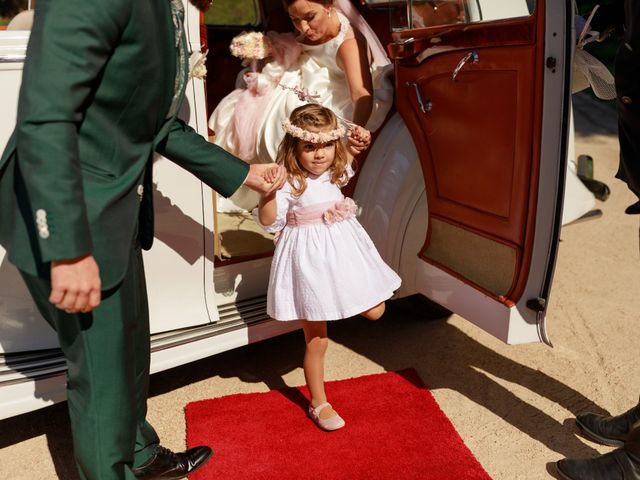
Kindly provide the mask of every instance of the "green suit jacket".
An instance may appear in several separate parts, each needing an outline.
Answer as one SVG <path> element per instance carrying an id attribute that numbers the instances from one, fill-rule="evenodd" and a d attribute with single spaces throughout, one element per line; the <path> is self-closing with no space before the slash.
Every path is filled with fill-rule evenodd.
<path id="1" fill-rule="evenodd" d="M 143 247 L 150 248 L 153 236 L 153 215 L 151 173 L 153 152 L 158 152 L 188 170 L 223 195 L 229 196 L 242 184 L 248 172 L 248 165 L 225 151 L 209 143 L 178 118 L 166 118 L 174 95 L 178 59 L 169 0 L 39 0 L 27 52 L 20 95 L 16 128 L 0 160 L 0 243 L 8 250 L 10 261 L 23 271 L 35 275 L 48 276 L 50 261 L 93 254 L 99 265 L 104 290 L 114 286 L 122 279 L 136 228 Z M 184 98 L 184 86 L 179 98 Z"/>

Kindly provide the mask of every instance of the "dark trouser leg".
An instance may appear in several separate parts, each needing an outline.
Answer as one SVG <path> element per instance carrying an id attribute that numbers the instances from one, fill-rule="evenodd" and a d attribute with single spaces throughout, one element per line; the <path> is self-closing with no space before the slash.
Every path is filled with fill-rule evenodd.
<path id="1" fill-rule="evenodd" d="M 149 311 L 146 284 L 141 250 L 138 246 L 133 254 L 132 262 L 136 264 L 133 281 L 132 290 L 142 292 L 136 299 L 136 317 L 144 320 L 144 322 L 139 322 L 134 341 L 133 340 L 136 369 L 136 408 L 137 422 L 134 459 L 133 466 L 137 467 L 148 461 L 159 442 L 158 436 L 152 426 L 146 421 L 149 384 L 150 346 Z"/>
<path id="2" fill-rule="evenodd" d="M 68 374 L 67 396 L 74 443 L 74 453 L 81 478 L 90 480 L 135 479 L 131 470 L 136 449 L 142 456 L 150 454 L 150 449 L 159 442 L 155 430 L 145 421 L 149 362 L 148 318 L 144 285 L 144 272 L 139 248 L 132 248 L 129 268 L 121 284 L 111 291 L 103 293 L 102 303 L 94 312 L 87 314 L 67 314 L 48 303 L 50 284 L 48 280 L 23 274 L 26 283 L 42 314 L 57 332 L 61 348 L 67 360 Z"/>
<path id="3" fill-rule="evenodd" d="M 623 43 L 618 52 L 615 65 L 616 77 L 618 129 L 620 148 L 620 160 L 619 167 L 616 177 L 626 182 L 630 190 L 640 198 L 640 102 L 638 86 L 639 74 L 637 52 L 631 52 Z"/>

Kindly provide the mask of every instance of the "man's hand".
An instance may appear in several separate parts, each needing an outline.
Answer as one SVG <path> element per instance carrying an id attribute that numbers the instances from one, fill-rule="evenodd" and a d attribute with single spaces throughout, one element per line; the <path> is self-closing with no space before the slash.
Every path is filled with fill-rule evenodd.
<path id="1" fill-rule="evenodd" d="M 264 196 L 269 195 L 281 188 L 286 180 L 286 171 L 283 166 L 282 166 L 271 163 L 269 164 L 251 164 L 249 172 L 244 184 L 248 187 Z"/>
<path id="2" fill-rule="evenodd" d="M 100 304 L 101 296 L 101 283 L 98 266 L 93 256 L 89 255 L 67 260 L 51 261 L 51 282 L 52 288 L 49 300 L 52 304 L 68 313 L 89 312 Z"/>

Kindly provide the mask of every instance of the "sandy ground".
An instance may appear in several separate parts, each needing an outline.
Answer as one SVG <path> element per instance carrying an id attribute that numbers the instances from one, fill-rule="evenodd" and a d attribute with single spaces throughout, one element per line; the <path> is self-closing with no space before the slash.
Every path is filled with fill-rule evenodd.
<path id="1" fill-rule="evenodd" d="M 586 410 L 620 412 L 636 403 L 640 387 L 638 340 L 636 334 L 640 304 L 640 270 L 638 242 L 638 217 L 624 215 L 623 209 L 635 199 L 622 183 L 613 178 L 617 165 L 618 152 L 615 130 L 615 113 L 611 106 L 579 96 L 576 101 L 576 153 L 588 153 L 595 159 L 595 177 L 609 184 L 612 194 L 606 202 L 597 202 L 604 216 L 564 227 L 548 318 L 548 329 L 555 348 L 540 344 L 506 346 L 455 315 L 438 321 L 393 304 L 384 319 L 374 325 L 362 319 L 351 319 L 331 326 L 332 341 L 327 367 L 328 380 L 412 367 L 418 371 L 464 440 L 493 479 L 550 479 L 549 464 L 565 456 L 591 456 L 608 450 L 579 437 L 571 417 Z M 241 392 L 265 391 L 287 385 L 300 385 L 304 381 L 299 362 L 304 348 L 300 331 L 227 353 L 153 376 L 149 416 L 167 447 L 181 450 L 185 444 L 183 406 L 190 401 Z M 75 479 L 65 404 L 0 422 L 0 479 Z M 365 398 L 362 409 L 369 416 L 377 413 L 367 411 Z"/>

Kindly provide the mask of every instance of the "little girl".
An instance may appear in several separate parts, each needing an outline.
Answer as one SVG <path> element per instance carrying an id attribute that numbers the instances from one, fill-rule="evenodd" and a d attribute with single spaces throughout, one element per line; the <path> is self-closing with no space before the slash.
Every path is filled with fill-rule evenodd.
<path id="1" fill-rule="evenodd" d="M 278 149 L 277 160 L 287 170 L 287 181 L 281 190 L 260 198 L 257 215 L 259 221 L 267 231 L 276 234 L 276 246 L 273 258 L 268 289 L 267 312 L 271 317 L 281 321 L 301 320 L 306 342 L 306 348 L 303 366 L 305 377 L 311 396 L 308 414 L 324 430 L 337 430 L 346 424 L 327 401 L 324 386 L 324 357 L 328 343 L 326 322 L 360 314 L 371 320 L 376 320 L 384 313 L 384 303 L 400 285 L 401 281 L 398 275 L 384 263 L 368 235 L 355 217 L 357 208 L 352 199 L 344 197 L 340 190 L 354 174 L 351 165 L 354 156 L 370 133 L 362 127 L 355 127 L 348 132 L 349 148 L 340 141 L 346 130 L 339 125 L 333 111 L 316 104 L 307 104 L 294 109 L 289 119 L 283 122 L 285 136 Z M 267 175 L 276 176 L 275 169 Z"/>

